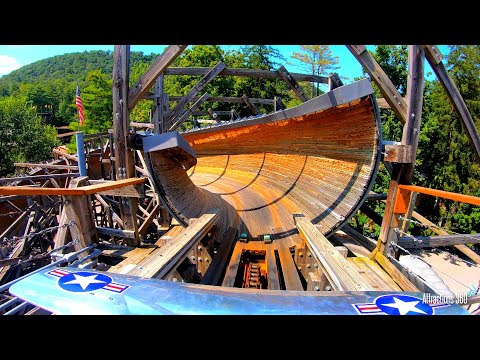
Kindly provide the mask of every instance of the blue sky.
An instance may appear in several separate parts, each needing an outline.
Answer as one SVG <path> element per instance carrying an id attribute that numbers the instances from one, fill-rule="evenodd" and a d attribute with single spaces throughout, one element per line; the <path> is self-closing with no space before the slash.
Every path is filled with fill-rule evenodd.
<path id="1" fill-rule="evenodd" d="M 88 51 L 95 50 L 109 50 L 113 51 L 113 45 L 0 45 L 0 77 L 20 67 L 36 61 L 50 57 L 67 53 Z M 336 71 L 342 76 L 347 77 L 351 82 L 355 77 L 362 76 L 362 71 L 360 65 L 344 45 L 330 45 L 334 56 L 338 56 L 340 68 Z M 142 51 L 146 54 L 155 53 L 161 53 L 165 46 L 163 45 L 131 45 L 131 51 Z M 291 57 L 292 53 L 300 49 L 299 45 L 273 45 L 278 49 L 288 61 L 295 62 Z M 287 64 L 286 67 L 289 71 L 296 72 L 303 72 L 298 66 Z M 444 55 L 448 53 L 448 46 L 444 45 L 438 46 Z M 238 46 L 232 45 L 221 45 L 225 50 L 238 48 Z M 431 69 L 427 64 L 426 71 L 431 73 Z M 374 46 L 369 45 L 368 48 L 373 50 Z M 429 80 L 433 76 L 428 76 Z"/>

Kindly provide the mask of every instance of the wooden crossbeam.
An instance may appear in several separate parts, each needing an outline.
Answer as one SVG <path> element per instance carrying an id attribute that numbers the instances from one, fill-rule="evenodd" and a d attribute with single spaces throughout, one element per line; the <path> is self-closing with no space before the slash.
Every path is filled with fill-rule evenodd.
<path id="1" fill-rule="evenodd" d="M 399 93 L 389 78 L 381 67 L 373 57 L 369 53 L 363 45 L 346 45 L 346 46 L 367 72 L 377 85 L 380 91 L 400 121 L 405 125 L 407 118 L 407 104 L 403 98 Z"/>
<path id="2" fill-rule="evenodd" d="M 442 58 L 441 53 L 435 45 L 424 45 L 425 54 L 428 61 L 445 90 L 449 98 L 457 113 L 459 114 L 470 141 L 476 151 L 477 159 L 480 158 L 480 138 L 473 119 L 460 92 L 442 62 Z"/>
<path id="3" fill-rule="evenodd" d="M 282 77 L 275 71 L 251 69 L 233 68 L 226 68 L 218 75 L 223 76 L 234 76 L 258 78 L 276 79 Z M 165 70 L 165 75 L 181 75 L 202 76 L 208 73 L 211 68 L 199 67 L 170 67 Z M 328 84 L 328 78 L 323 76 L 307 74 L 291 73 L 291 75 L 297 82 L 306 81 Z"/>
<path id="4" fill-rule="evenodd" d="M 399 237 L 397 244 L 405 248 L 427 248 L 436 247 L 457 245 L 466 244 L 476 244 L 480 243 L 480 234 L 459 234 L 455 235 L 449 235 L 427 236 L 415 236 L 415 238 L 409 237 Z"/>
<path id="5" fill-rule="evenodd" d="M 187 110 L 184 113 L 177 117 L 174 124 L 169 128 L 169 131 L 173 131 L 177 129 L 190 115 L 192 115 L 195 110 L 208 99 L 210 95 L 207 93 L 205 93 Z"/>
<path id="6" fill-rule="evenodd" d="M 139 233 L 140 235 L 144 235 L 155 218 L 158 214 L 160 210 L 160 204 L 157 204 L 153 210 L 152 210 L 143 223 L 140 227 L 139 229 Z"/>
<path id="7" fill-rule="evenodd" d="M 226 67 L 224 63 L 220 61 L 206 74 L 199 81 L 177 104 L 169 113 L 165 128 L 169 128 L 176 119 L 183 111 L 183 109 L 190 100 L 200 92 L 209 83 Z"/>
<path id="8" fill-rule="evenodd" d="M 294 92 L 299 98 L 303 102 L 309 101 L 308 100 L 308 98 L 305 94 L 303 90 L 296 80 L 293 77 L 284 66 L 280 66 L 278 70 L 277 71 L 279 75 L 287 84 Z"/>
<path id="9" fill-rule="evenodd" d="M 29 195 L 33 196 L 38 195 L 50 195 L 73 196 L 80 196 L 100 193 L 130 185 L 136 185 L 144 182 L 146 178 L 132 178 L 128 179 L 120 180 L 110 182 L 84 186 L 76 188 L 47 188 L 23 186 L 0 186 L 0 195 Z"/>
<path id="10" fill-rule="evenodd" d="M 52 151 L 53 153 L 66 158 L 73 161 L 78 162 L 78 157 L 64 152 L 58 149 L 54 148 Z"/>
<path id="11" fill-rule="evenodd" d="M 330 283 L 337 291 L 361 291 L 374 290 L 372 286 L 364 279 L 360 275 L 356 269 L 350 264 L 328 240 L 314 225 L 303 216 L 295 215 L 294 218 L 296 226 L 316 260 L 321 264 Z"/>
<path id="12" fill-rule="evenodd" d="M 133 239 L 135 238 L 135 234 L 134 232 L 130 230 L 126 230 L 111 228 L 101 227 L 97 226 L 96 229 L 99 235 L 100 234 L 111 236 L 120 237 Z"/>
<path id="13" fill-rule="evenodd" d="M 19 181 L 34 181 L 50 179 L 69 178 L 71 178 L 79 176 L 79 173 L 62 173 L 60 174 L 48 174 L 42 175 L 24 176 L 20 177 L 4 178 L 0 178 L 0 183 Z"/>
<path id="14" fill-rule="evenodd" d="M 414 185 L 398 185 L 399 190 L 403 189 L 412 192 L 416 192 L 440 197 L 451 200 L 467 203 L 474 205 L 480 206 L 480 197 L 473 196 L 440 190 L 423 187 Z"/>
<path id="15" fill-rule="evenodd" d="M 242 97 L 242 99 L 244 102 L 250 109 L 255 115 L 257 115 L 259 114 L 259 110 L 258 109 L 255 105 L 245 93 Z"/>
<path id="16" fill-rule="evenodd" d="M 39 163 L 14 163 L 15 168 L 16 167 L 26 167 L 39 168 L 43 168 L 59 170 L 77 170 L 78 172 L 78 166 L 62 165 L 47 164 Z"/>
<path id="17" fill-rule="evenodd" d="M 143 260 L 133 269 L 128 272 L 128 274 L 138 276 L 150 278 L 162 278 L 177 267 L 188 254 L 191 249 L 196 243 L 202 239 L 211 228 L 219 216 L 220 209 L 213 209 L 202 215 L 179 234 L 173 238 L 164 246 L 160 248 L 148 256 Z"/>
<path id="18" fill-rule="evenodd" d="M 154 62 L 140 78 L 134 86 L 128 91 L 128 109 L 131 110 L 142 98 L 150 89 L 160 74 L 183 52 L 187 45 L 169 45 L 164 51 Z"/>

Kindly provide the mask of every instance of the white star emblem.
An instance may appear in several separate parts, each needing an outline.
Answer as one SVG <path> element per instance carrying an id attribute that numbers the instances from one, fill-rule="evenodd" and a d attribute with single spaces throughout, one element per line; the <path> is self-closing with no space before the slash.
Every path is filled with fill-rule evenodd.
<path id="1" fill-rule="evenodd" d="M 408 313 L 410 311 L 419 313 L 423 314 L 427 314 L 425 312 L 417 308 L 416 309 L 416 305 L 421 302 L 419 301 L 402 301 L 402 300 L 395 297 L 393 297 L 394 303 L 387 304 L 383 304 L 381 305 L 386 306 L 398 309 L 400 315 L 404 315 Z"/>
<path id="2" fill-rule="evenodd" d="M 73 280 L 63 283 L 66 284 L 79 284 L 82 288 L 84 291 L 90 284 L 95 283 L 107 283 L 104 281 L 96 280 L 96 274 L 89 276 L 83 276 L 75 274 L 72 275 L 76 278 Z"/>

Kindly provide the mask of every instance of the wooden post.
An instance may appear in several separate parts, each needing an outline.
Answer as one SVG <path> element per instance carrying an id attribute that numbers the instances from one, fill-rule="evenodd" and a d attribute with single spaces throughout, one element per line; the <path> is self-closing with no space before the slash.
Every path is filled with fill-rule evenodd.
<path id="1" fill-rule="evenodd" d="M 157 79 L 155 83 L 154 92 L 154 106 L 152 118 L 152 122 L 154 125 L 154 133 L 162 133 L 161 128 L 163 124 L 164 110 L 163 102 L 164 100 L 163 96 L 164 90 L 164 74 L 162 73 Z"/>
<path id="2" fill-rule="evenodd" d="M 477 159 L 480 159 L 480 138 L 471 115 L 458 89 L 453 80 L 449 75 L 445 67 L 442 62 L 442 57 L 438 48 L 433 45 L 424 45 L 426 57 L 437 77 L 447 93 L 450 100 L 456 111 L 460 116 L 463 121 L 464 128 L 467 130 L 467 134 L 471 143 L 474 147 L 476 151 Z"/>
<path id="3" fill-rule="evenodd" d="M 301 87 L 293 77 L 287 70 L 284 66 L 282 66 L 276 71 L 279 75 L 295 93 L 299 98 L 302 102 L 304 102 L 308 101 L 308 98 Z"/>
<path id="4" fill-rule="evenodd" d="M 387 75 L 373 57 L 369 54 L 364 45 L 345 45 L 355 57 L 370 76 L 374 80 L 385 99 L 395 113 L 397 117 L 402 123 L 406 123 L 407 115 L 407 105 L 405 101 L 399 93 Z"/>
<path id="5" fill-rule="evenodd" d="M 129 45 L 115 45 L 114 50 L 113 83 L 113 121 L 115 149 L 115 157 L 116 179 L 126 179 L 135 176 L 135 167 L 133 150 L 127 147 L 127 135 L 130 129 L 129 119 L 128 96 L 130 49 Z M 127 239 L 128 246 L 138 246 L 140 243 L 138 232 L 138 226 L 136 216 L 138 201 L 136 198 L 130 198 L 122 197 L 120 200 L 120 210 L 125 230 L 131 230 L 135 232 L 135 239 Z"/>
<path id="6" fill-rule="evenodd" d="M 328 79 L 328 83 L 329 91 L 330 91 L 338 87 L 343 86 L 343 83 L 337 73 L 333 73 L 329 75 Z"/>

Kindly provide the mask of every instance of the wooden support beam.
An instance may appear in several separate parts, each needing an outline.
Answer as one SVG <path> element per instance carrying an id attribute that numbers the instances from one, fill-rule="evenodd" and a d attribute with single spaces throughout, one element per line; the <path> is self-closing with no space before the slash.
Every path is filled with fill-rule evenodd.
<path id="1" fill-rule="evenodd" d="M 373 290 L 373 288 L 366 280 L 362 278 L 358 272 L 338 251 L 318 229 L 309 221 L 304 216 L 295 215 L 294 218 L 296 226 L 315 259 L 321 264 L 330 283 L 337 291 L 362 291 Z"/>
<path id="2" fill-rule="evenodd" d="M 122 197 L 143 198 L 145 197 L 144 185 L 144 181 L 133 184 L 131 183 L 129 184 L 133 179 L 135 183 L 139 179 L 146 180 L 143 178 L 132 178 L 126 179 L 124 186 L 119 186 L 118 181 L 102 180 L 90 180 L 90 185 L 98 185 L 102 184 L 106 185 L 110 184 L 117 187 L 98 191 L 99 194 L 105 195 Z M 88 191 L 100 190 L 99 188 L 95 189 L 90 188 Z"/>
<path id="3" fill-rule="evenodd" d="M 51 151 L 55 154 L 66 158 L 67 159 L 78 162 L 78 157 L 64 152 L 56 148 L 55 148 Z"/>
<path id="4" fill-rule="evenodd" d="M 147 123 L 137 122 L 131 121 L 130 124 L 131 127 L 140 128 L 144 128 L 151 129 L 153 130 L 155 125 L 151 123 Z"/>
<path id="5" fill-rule="evenodd" d="M 343 86 L 343 82 L 342 81 L 337 73 L 333 73 L 328 76 L 328 85 L 329 91 L 330 91 L 338 87 Z"/>
<path id="6" fill-rule="evenodd" d="M 130 136 L 129 111 L 141 98 L 149 89 L 157 77 L 173 60 L 183 49 L 179 49 L 174 46 L 169 47 L 155 62 L 139 80 L 133 89 L 131 94 L 132 98 L 129 100 L 129 88 L 130 47 L 126 45 L 114 45 L 113 88 L 113 123 L 115 150 L 115 163 L 116 179 L 127 179 L 135 176 L 135 163 L 133 150 L 127 147 L 127 136 Z M 135 239 L 128 239 L 128 245 L 137 246 L 141 243 L 138 234 L 138 225 L 136 215 L 139 201 L 135 198 L 122 198 L 120 201 L 120 207 L 121 217 L 124 224 L 124 229 L 134 231 L 136 235 Z"/>
<path id="7" fill-rule="evenodd" d="M 407 99 L 407 120 L 403 130 L 402 145 L 411 146 L 409 161 L 404 165 L 402 173 L 399 180 L 401 184 L 411 184 L 413 177 L 419 138 L 422 113 L 424 85 L 424 51 L 422 47 L 418 45 L 409 45 L 408 50 L 408 68 L 407 91 L 406 97 Z"/>
<path id="8" fill-rule="evenodd" d="M 193 112 L 202 104 L 208 99 L 210 95 L 207 93 L 205 93 L 187 110 L 182 114 L 176 118 L 175 123 L 170 127 L 169 131 L 173 131 L 177 129 L 189 116 L 193 115 Z"/>
<path id="9" fill-rule="evenodd" d="M 160 205 L 158 203 L 155 207 L 147 217 L 139 229 L 139 234 L 143 236 L 146 232 L 152 223 L 155 218 L 158 214 L 160 209 Z"/>
<path id="10" fill-rule="evenodd" d="M 90 245 L 95 242 L 98 242 L 98 237 L 94 220 L 92 207 L 89 195 L 79 196 L 72 196 L 68 195 L 63 198 L 66 201 L 64 209 L 65 209 L 65 223 L 68 223 L 73 220 L 76 223 L 68 227 L 73 240 L 78 239 L 79 241 L 75 246 L 75 250 L 77 251 Z M 69 187 L 76 188 L 86 183 L 88 179 L 87 177 L 80 177 L 72 180 Z M 82 257 L 88 255 L 83 253 Z"/>
<path id="11" fill-rule="evenodd" d="M 279 75 L 294 92 L 301 101 L 304 102 L 308 101 L 308 98 L 301 87 L 298 83 L 283 65 L 279 67 L 277 71 Z"/>
<path id="12" fill-rule="evenodd" d="M 216 254 L 214 256 L 210 266 L 202 278 L 200 284 L 213 285 L 218 285 L 227 265 L 228 258 L 232 251 L 234 242 L 235 242 L 237 237 L 238 231 L 236 228 L 230 227 L 227 231 L 226 235 L 221 242 Z"/>
<path id="13" fill-rule="evenodd" d="M 273 290 L 280 290 L 279 276 L 274 249 L 274 247 L 272 246 L 268 246 L 266 252 L 265 259 L 266 257 L 267 273 L 268 289 Z"/>
<path id="14" fill-rule="evenodd" d="M 344 225 L 342 228 L 342 232 L 343 231 L 348 235 L 355 241 L 370 251 L 373 251 L 377 245 L 374 240 L 370 239 L 366 237 L 362 234 L 358 232 L 354 229 L 348 225 Z"/>
<path id="15" fill-rule="evenodd" d="M 140 262 L 135 268 L 128 272 L 128 274 L 138 276 L 150 278 L 162 278 L 177 267 L 186 256 L 195 244 L 202 239 L 211 228 L 219 216 L 219 209 L 213 209 L 198 218 L 183 231 L 172 239 L 164 246 L 160 248 Z"/>
<path id="16" fill-rule="evenodd" d="M 154 90 L 154 97 L 153 95 L 154 103 L 154 107 L 152 116 L 151 121 L 154 129 L 154 133 L 158 134 L 159 133 L 163 133 L 163 129 L 164 109 L 165 109 L 164 104 L 164 73 L 160 74 L 155 83 Z"/>
<path id="17" fill-rule="evenodd" d="M 242 97 L 242 99 L 244 102 L 250 109 L 255 115 L 257 115 L 259 114 L 259 110 L 258 109 L 255 105 L 249 98 L 245 93 Z"/>
<path id="18" fill-rule="evenodd" d="M 159 75 L 163 73 L 168 66 L 183 52 L 187 45 L 169 45 L 164 51 L 154 62 L 140 78 L 134 86 L 128 91 L 128 109 L 131 110 L 137 104 L 153 85 Z M 128 81 L 127 86 L 128 88 Z"/>
<path id="19" fill-rule="evenodd" d="M 39 168 L 43 168 L 59 170 L 77 170 L 78 172 L 78 166 L 60 165 L 37 163 L 14 163 L 15 168 L 16 167 L 24 167 Z"/>
<path id="20" fill-rule="evenodd" d="M 409 237 L 407 236 L 399 237 L 397 244 L 405 248 L 429 248 L 436 247 L 457 245 L 474 244 L 480 244 L 480 234 L 459 234 L 457 235 L 449 235 L 427 236 L 421 236 Z"/>
<path id="21" fill-rule="evenodd" d="M 368 257 L 370 253 L 370 251 L 366 248 L 353 239 L 353 238 L 344 232 L 345 231 L 340 230 L 331 236 L 334 240 L 340 243 L 344 246 L 350 251 L 357 257 Z"/>
<path id="22" fill-rule="evenodd" d="M 459 114 L 470 141 L 476 151 L 477 159 L 480 159 L 480 138 L 473 119 L 464 101 L 458 88 L 453 80 L 449 75 L 447 70 L 443 64 L 441 53 L 435 45 L 424 45 L 425 54 L 428 61 L 440 82 L 444 88 L 449 98 L 457 113 Z"/>
<path id="23" fill-rule="evenodd" d="M 0 195 L 32 195 L 30 196 L 45 195 L 80 196 L 89 195 L 99 193 L 106 193 L 125 186 L 132 186 L 140 184 L 144 182 L 146 178 L 132 178 L 128 179 L 120 180 L 93 185 L 89 185 L 75 188 L 47 188 L 41 187 L 19 186 L 0 186 Z M 138 193 L 136 190 L 135 193 L 138 197 Z M 133 196 L 135 194 L 131 192 Z"/>
<path id="24" fill-rule="evenodd" d="M 375 259 L 380 265 L 391 277 L 401 288 L 403 291 L 414 292 L 418 292 L 419 290 L 405 275 L 396 268 L 394 264 L 388 260 L 388 258 L 384 256 L 381 252 L 376 252 Z"/>
<path id="25" fill-rule="evenodd" d="M 277 249 L 282 271 L 283 278 L 285 283 L 286 290 L 304 291 L 303 286 L 299 276 L 297 268 L 293 260 L 292 255 L 289 248 L 284 241 L 276 241 Z"/>
<path id="26" fill-rule="evenodd" d="M 8 178 L 0 178 L 0 183 L 12 182 L 19 181 L 36 181 L 49 179 L 70 178 L 76 177 L 79 176 L 79 173 L 62 173 L 60 174 L 48 174 L 42 175 L 24 176 Z"/>
<path id="27" fill-rule="evenodd" d="M 275 71 L 251 69 L 233 68 L 225 68 L 218 76 L 235 76 L 257 78 L 277 79 L 282 77 Z M 189 67 L 184 68 L 180 67 L 170 67 L 165 70 L 165 75 L 183 75 L 202 76 L 208 73 L 211 68 Z M 328 84 L 328 78 L 323 76 L 314 75 L 308 74 L 290 73 L 293 79 L 299 82 L 307 81 Z"/>
<path id="28" fill-rule="evenodd" d="M 399 93 L 389 78 L 378 63 L 376 61 L 369 53 L 363 45 L 346 45 L 346 46 L 367 72 L 377 85 L 380 91 L 398 118 L 403 124 L 406 123 L 407 117 L 407 104 L 403 98 Z"/>
<path id="29" fill-rule="evenodd" d="M 439 228 L 429 220 L 415 211 L 412 212 L 412 217 L 426 225 L 429 226 L 429 229 L 436 233 L 440 235 L 448 235 L 448 233 L 444 230 Z M 460 251 L 478 264 L 480 264 L 480 255 L 479 255 L 467 246 L 465 245 L 454 245 L 455 248 Z"/>
<path id="30" fill-rule="evenodd" d="M 134 232 L 130 230 L 126 230 L 111 228 L 101 227 L 97 226 L 96 229 L 97 233 L 100 234 L 110 236 L 120 237 L 132 239 L 135 239 L 135 234 Z"/>
<path id="31" fill-rule="evenodd" d="M 359 210 L 364 214 L 376 224 L 380 226 L 382 226 L 381 225 L 383 218 L 367 205 L 365 204 L 367 203 L 363 203 L 360 207 Z"/>
<path id="32" fill-rule="evenodd" d="M 209 83 L 226 67 L 223 62 L 219 62 L 204 76 L 200 80 L 177 104 L 169 113 L 167 117 L 168 119 L 165 128 L 170 128 L 173 123 L 175 122 L 177 117 L 184 111 L 183 109 L 189 101 L 201 91 L 203 90 L 205 86 Z"/>
<path id="33" fill-rule="evenodd" d="M 235 103 L 241 104 L 245 103 L 242 97 L 237 97 L 215 96 L 211 96 L 205 101 L 208 102 Z M 254 104 L 274 105 L 274 99 L 254 98 L 249 98 L 250 102 Z M 183 96 L 170 96 L 168 100 L 177 102 L 183 98 Z M 153 100 L 155 95 L 148 94 L 143 98 L 149 100 Z M 201 96 L 195 96 L 188 102 L 196 102 Z M 217 75 L 218 76 L 221 74 Z"/>

